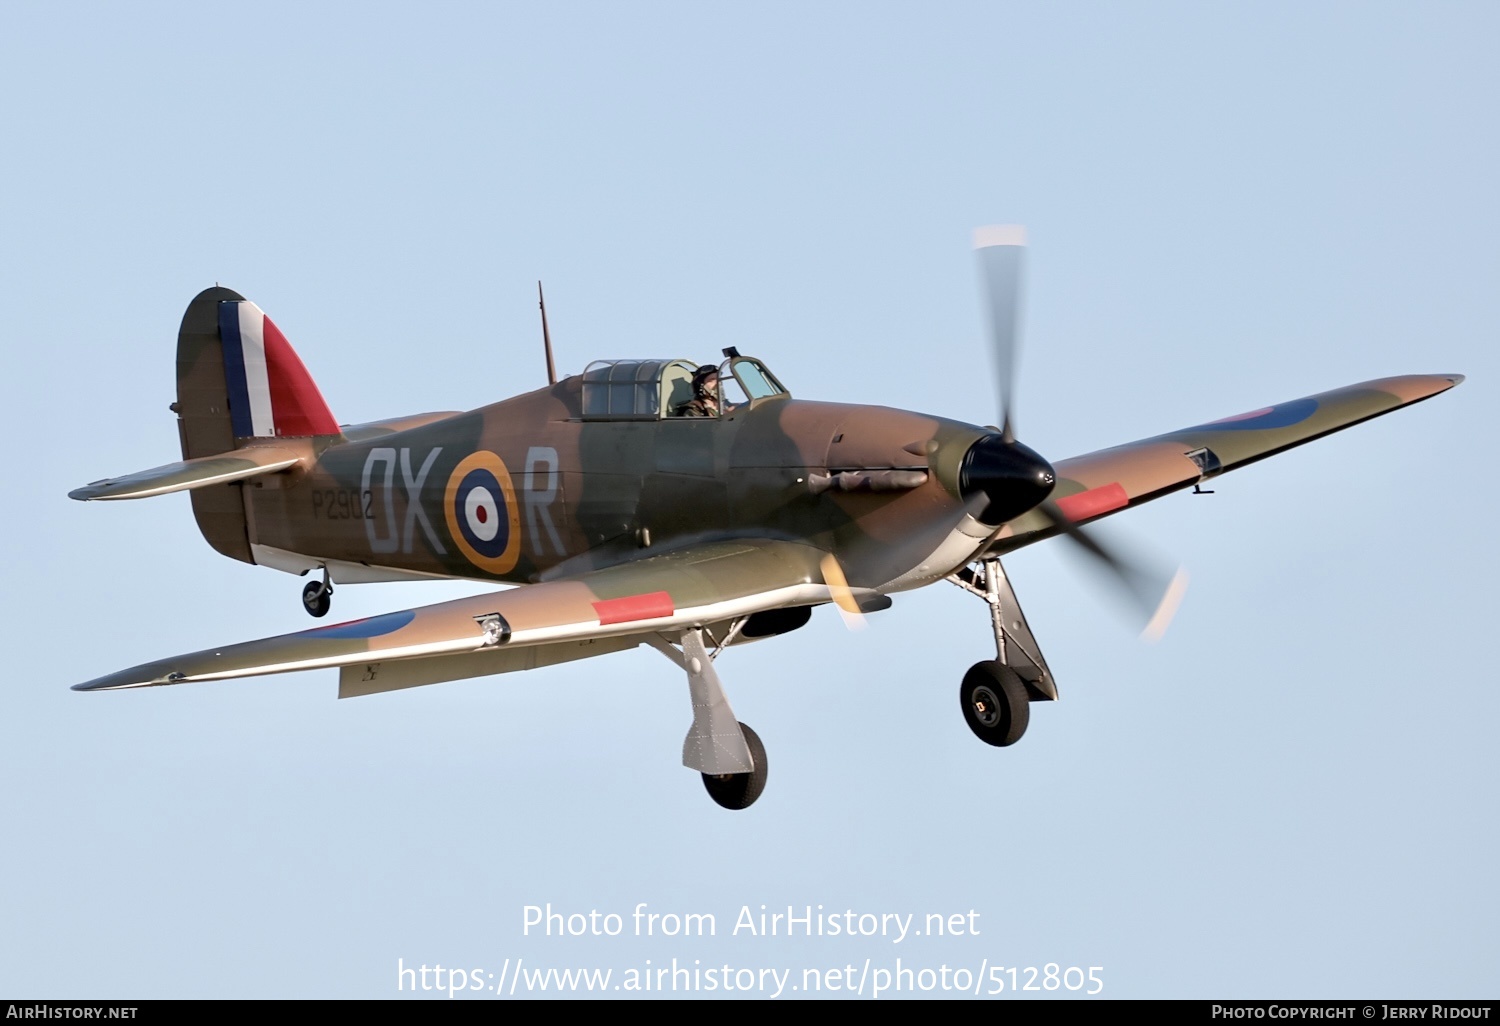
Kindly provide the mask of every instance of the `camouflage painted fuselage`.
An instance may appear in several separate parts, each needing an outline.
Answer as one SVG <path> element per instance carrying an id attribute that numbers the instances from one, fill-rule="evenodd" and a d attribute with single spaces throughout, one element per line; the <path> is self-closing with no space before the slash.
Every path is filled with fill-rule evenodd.
<path id="1" fill-rule="evenodd" d="M 969 516 L 959 491 L 959 462 L 982 428 L 891 409 L 801 401 L 781 396 L 758 399 L 718 418 L 584 419 L 580 410 L 581 379 L 573 376 L 549 388 L 406 429 L 351 428 L 348 440 L 325 447 L 312 468 L 227 487 L 244 488 L 250 545 L 257 561 L 296 569 L 295 554 L 307 562 L 370 568 L 368 577 L 346 568 L 349 579 L 376 579 L 381 571 L 525 583 L 582 572 L 701 542 L 745 537 L 805 540 L 840 557 L 854 586 L 872 588 L 893 584 L 933 555 Z M 928 580 L 964 563 L 992 531 L 971 529 L 949 563 L 919 575 Z M 906 484 L 879 492 L 882 471 Z M 851 477 L 821 488 L 842 471 Z"/>

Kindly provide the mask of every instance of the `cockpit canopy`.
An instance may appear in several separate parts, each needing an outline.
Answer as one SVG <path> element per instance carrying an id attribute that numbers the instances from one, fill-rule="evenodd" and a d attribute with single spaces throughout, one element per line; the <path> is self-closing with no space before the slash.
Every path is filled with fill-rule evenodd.
<path id="1" fill-rule="evenodd" d="M 596 361 L 588 365 L 582 376 L 582 414 L 585 419 L 666 419 L 681 416 L 683 408 L 694 399 L 692 380 L 697 365 L 685 360 L 636 360 Z M 720 394 L 729 416 L 767 400 L 791 397 L 789 393 L 762 363 L 754 358 L 737 356 L 724 361 L 719 368 Z"/>

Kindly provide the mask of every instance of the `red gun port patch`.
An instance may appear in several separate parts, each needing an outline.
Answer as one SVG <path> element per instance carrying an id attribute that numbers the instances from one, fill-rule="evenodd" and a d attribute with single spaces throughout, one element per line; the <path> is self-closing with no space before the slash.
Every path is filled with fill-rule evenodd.
<path id="1" fill-rule="evenodd" d="M 1056 500 L 1056 504 L 1069 519 L 1075 522 L 1091 518 L 1126 506 L 1129 502 L 1129 496 L 1121 484 L 1115 482 Z"/>
<path id="2" fill-rule="evenodd" d="M 593 603 L 600 625 L 604 625 L 671 616 L 675 610 L 670 594 L 664 591 L 601 601 Z"/>

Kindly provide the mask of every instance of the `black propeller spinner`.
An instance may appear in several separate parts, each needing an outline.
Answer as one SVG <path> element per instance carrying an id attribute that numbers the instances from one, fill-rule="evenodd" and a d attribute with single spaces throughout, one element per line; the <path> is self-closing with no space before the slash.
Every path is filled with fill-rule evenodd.
<path id="1" fill-rule="evenodd" d="M 1052 465 L 1030 448 L 1013 440 L 1007 441 L 1002 434 L 989 434 L 976 441 L 965 454 L 960 471 L 959 489 L 966 498 L 983 492 L 989 502 L 976 517 L 984 524 L 998 526 L 1035 508 L 1047 499 L 1055 486 L 1056 477 Z"/>

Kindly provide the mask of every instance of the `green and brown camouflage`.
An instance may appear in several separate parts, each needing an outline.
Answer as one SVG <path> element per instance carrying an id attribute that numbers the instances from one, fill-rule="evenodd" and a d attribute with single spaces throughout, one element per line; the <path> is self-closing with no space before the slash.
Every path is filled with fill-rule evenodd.
<path id="1" fill-rule="evenodd" d="M 964 487 L 964 461 L 994 430 L 902 410 L 794 399 L 758 360 L 733 356 L 720 373 L 739 382 L 748 395 L 718 417 L 675 417 L 672 390 L 694 367 L 686 360 L 619 361 L 474 411 L 398 418 L 311 437 L 234 438 L 218 331 L 220 303 L 241 303 L 240 295 L 217 287 L 198 295 L 186 313 L 179 341 L 179 414 L 185 462 L 92 484 L 71 494 L 80 499 L 134 498 L 190 488 L 200 529 L 215 548 L 236 558 L 299 574 L 329 569 L 333 583 L 430 578 L 485 580 L 529 586 L 334 628 L 323 628 L 155 663 L 79 685 L 94 690 L 470 653 L 483 641 L 476 617 L 497 612 L 508 626 L 507 649 L 640 635 L 828 602 L 834 597 L 819 565 L 831 553 L 857 598 L 886 595 L 941 580 L 983 555 L 1004 553 L 1056 534 L 1059 527 L 1035 509 L 998 524 L 984 522 L 985 495 Z M 1076 523 L 1091 521 L 1439 393 L 1463 379 L 1457 375 L 1385 378 L 1059 462 L 1052 501 Z M 628 409 L 597 399 L 621 367 L 631 377 Z M 614 623 L 598 609 L 652 595 L 666 596 Z M 463 530 L 488 512 L 502 521 L 488 540 Z M 465 505 L 465 480 L 475 473 L 484 501 Z"/>
<path id="2" fill-rule="evenodd" d="M 686 669 L 695 716 L 683 752 L 718 803 L 738 809 L 754 801 L 765 781 L 765 753 L 754 733 L 734 719 L 711 660 L 723 648 L 797 629 L 817 605 L 833 602 L 851 619 L 891 604 L 888 595 L 947 579 L 990 604 L 998 659 L 976 665 L 964 679 L 960 698 L 971 729 L 990 745 L 1011 745 L 1027 727 L 1029 701 L 1056 699 L 1058 692 L 997 557 L 1063 532 L 1130 580 L 1131 572 L 1079 526 L 1445 391 L 1463 380 L 1459 374 L 1395 377 L 1354 385 L 1050 464 L 1014 438 L 1005 365 L 1014 349 L 1014 301 L 1021 237 L 999 228 L 979 244 L 995 249 L 993 292 L 1004 426 L 999 430 L 903 410 L 795 399 L 763 363 L 728 349 L 718 376 L 726 404 L 717 416 L 682 416 L 696 364 L 682 358 L 602 361 L 548 386 L 471 411 L 426 413 L 358 425 L 338 425 L 295 352 L 257 306 L 218 286 L 191 301 L 179 335 L 177 370 L 182 462 L 87 485 L 69 494 L 82 501 L 138 498 L 187 490 L 200 531 L 216 550 L 233 558 L 316 579 L 302 593 L 308 612 L 325 614 L 334 584 L 431 578 L 478 580 L 520 587 L 154 661 L 74 686 L 78 691 L 112 690 L 337 667 L 341 698 L 538 667 L 650 645 Z M 1147 588 L 1146 607 L 1167 607 L 1181 591 Z"/>

